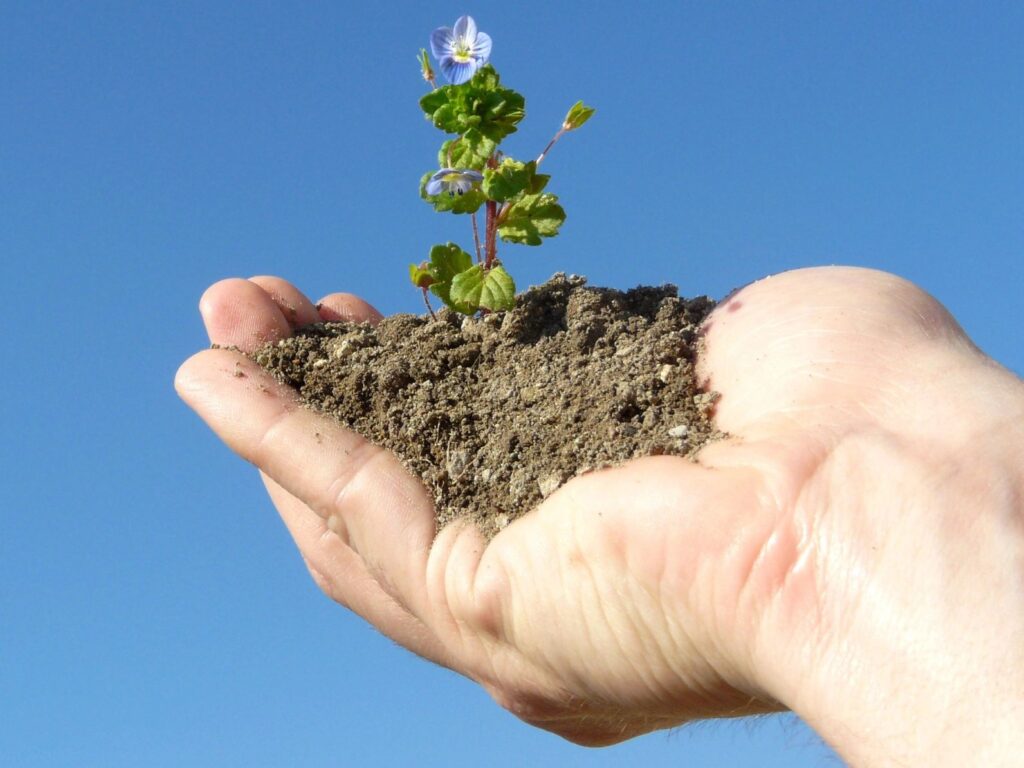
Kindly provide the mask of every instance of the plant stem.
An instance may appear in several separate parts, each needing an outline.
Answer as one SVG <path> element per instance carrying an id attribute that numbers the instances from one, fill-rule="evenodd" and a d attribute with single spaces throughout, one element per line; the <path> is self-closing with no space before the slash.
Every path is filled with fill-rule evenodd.
<path id="1" fill-rule="evenodd" d="M 471 219 L 476 253 L 477 261 L 478 263 L 482 262 L 481 245 L 478 228 L 477 215 L 475 210 L 471 215 Z"/>
<path id="2" fill-rule="evenodd" d="M 424 302 L 432 319 L 436 320 L 437 318 L 435 313 L 429 301 L 427 288 L 423 288 L 422 293 Z"/>
<path id="3" fill-rule="evenodd" d="M 486 204 L 486 222 L 485 245 L 486 255 L 484 263 L 485 270 L 489 270 L 496 256 L 496 221 L 497 203 L 489 199 Z"/>
<path id="4" fill-rule="evenodd" d="M 486 204 L 485 258 L 484 265 L 485 271 L 490 269 L 496 257 L 497 212 L 497 202 L 489 199 Z M 493 169 L 498 166 L 497 153 L 493 153 L 487 162 L 487 167 Z"/>
<path id="5" fill-rule="evenodd" d="M 565 128 L 561 128 L 555 135 L 538 157 L 535 164 L 539 167 L 539 166 L 547 154 L 557 142 L 566 132 Z"/>

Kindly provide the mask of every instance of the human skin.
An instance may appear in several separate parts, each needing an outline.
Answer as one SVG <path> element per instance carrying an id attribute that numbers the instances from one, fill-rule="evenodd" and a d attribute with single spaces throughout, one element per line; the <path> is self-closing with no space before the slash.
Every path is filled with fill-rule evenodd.
<path id="1" fill-rule="evenodd" d="M 1024 741 L 1024 383 L 976 349 L 945 309 L 917 287 L 892 275 L 861 269 L 821 268 L 791 272 L 753 283 L 721 303 L 708 320 L 699 368 L 709 388 L 720 393 L 715 419 L 732 437 L 703 449 L 697 464 L 675 457 L 652 457 L 574 479 L 487 544 L 471 524 L 454 524 L 436 533 L 430 498 L 393 455 L 299 405 L 295 394 L 236 351 L 203 350 L 180 367 L 175 385 L 183 398 L 235 452 L 259 467 L 270 494 L 319 587 L 410 650 L 478 681 L 503 706 L 524 720 L 581 744 L 598 746 L 696 719 L 794 710 L 853 766 L 1018 765 Z M 281 278 L 220 281 L 205 292 L 200 306 L 212 343 L 249 350 L 319 319 L 376 319 L 381 315 L 353 295 L 331 294 L 316 306 Z"/>

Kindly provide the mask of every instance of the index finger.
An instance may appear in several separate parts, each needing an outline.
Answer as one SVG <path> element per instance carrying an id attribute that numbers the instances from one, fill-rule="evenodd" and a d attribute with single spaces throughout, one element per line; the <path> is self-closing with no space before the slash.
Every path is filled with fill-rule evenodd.
<path id="1" fill-rule="evenodd" d="M 181 396 L 227 445 L 320 515 L 361 557 L 385 590 L 414 614 L 422 618 L 426 613 L 426 563 L 435 532 L 433 505 L 423 486 L 388 452 L 329 419 L 302 407 L 296 391 L 278 382 L 256 364 L 228 350 L 207 350 L 192 357 L 180 369 L 175 383 Z"/>

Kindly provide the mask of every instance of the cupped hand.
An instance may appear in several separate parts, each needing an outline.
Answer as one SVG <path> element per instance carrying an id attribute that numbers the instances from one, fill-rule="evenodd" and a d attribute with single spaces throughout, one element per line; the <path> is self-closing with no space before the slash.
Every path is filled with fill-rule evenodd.
<path id="1" fill-rule="evenodd" d="M 972 735 L 955 712 L 988 685 L 1005 694 L 989 707 L 987 734 L 1020 732 L 1024 710 L 1024 386 L 977 350 L 940 305 L 916 287 L 891 275 L 861 269 L 823 268 L 787 273 L 752 284 L 721 303 L 707 322 L 700 368 L 709 388 L 721 393 L 715 418 L 730 438 L 705 448 L 696 464 L 676 457 L 654 457 L 576 478 L 487 543 L 470 524 L 453 524 L 435 533 L 433 509 L 424 489 L 391 454 L 298 405 L 297 397 L 236 351 L 203 350 L 182 365 L 175 383 L 181 396 L 233 450 L 256 465 L 317 584 L 406 648 L 477 680 L 502 705 L 523 719 L 579 743 L 598 746 L 698 718 L 747 715 L 790 708 L 799 712 L 852 762 L 867 764 L 882 754 L 913 762 L 929 747 L 955 760 L 951 737 L 968 746 Z M 332 294 L 315 305 L 283 279 L 262 277 L 218 282 L 202 298 L 201 309 L 212 343 L 249 350 L 319 319 L 377 320 L 381 315 L 353 295 Z"/>

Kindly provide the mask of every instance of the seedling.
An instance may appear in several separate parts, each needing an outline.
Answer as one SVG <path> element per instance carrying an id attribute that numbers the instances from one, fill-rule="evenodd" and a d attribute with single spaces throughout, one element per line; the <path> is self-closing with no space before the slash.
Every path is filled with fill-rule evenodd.
<path id="1" fill-rule="evenodd" d="M 497 256 L 497 241 L 537 246 L 545 239 L 557 235 L 566 215 L 555 194 L 545 191 L 550 177 L 537 171 L 549 151 L 563 135 L 582 126 L 596 111 L 580 102 L 573 105 L 556 134 L 537 158 L 525 163 L 504 154 L 498 147 L 524 117 L 525 97 L 502 85 L 498 73 L 489 62 L 493 42 L 487 34 L 479 31 L 472 16 L 461 16 L 452 28 L 438 27 L 430 37 L 430 50 L 448 84 L 439 88 L 427 51 L 422 49 L 418 57 L 423 77 L 432 89 L 419 103 L 432 125 L 455 138 L 444 141 L 438 154 L 438 169 L 426 172 L 420 182 L 420 195 L 438 211 L 470 216 L 475 257 L 453 242 L 433 246 L 427 261 L 409 266 L 410 279 L 421 291 L 430 314 L 434 316 L 428 292 L 456 311 L 465 314 L 510 310 L 515 304 L 515 283 Z M 484 222 L 482 239 L 477 214 L 483 208 Z"/>

